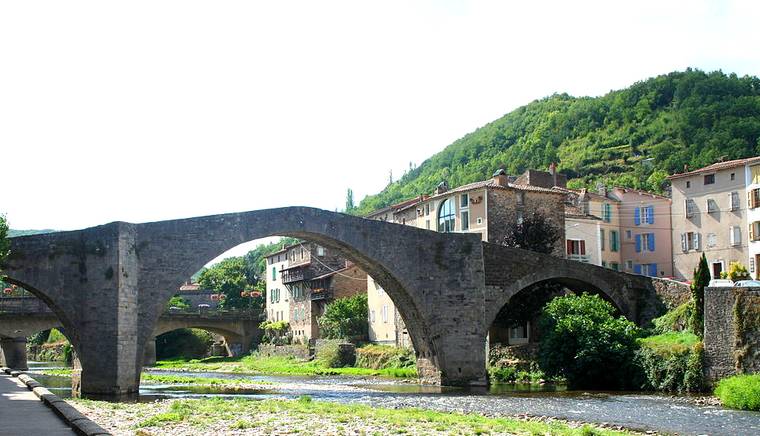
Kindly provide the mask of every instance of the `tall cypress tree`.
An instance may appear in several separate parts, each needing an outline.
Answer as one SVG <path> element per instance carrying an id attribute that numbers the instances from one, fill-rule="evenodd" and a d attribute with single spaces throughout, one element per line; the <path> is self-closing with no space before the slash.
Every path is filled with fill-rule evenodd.
<path id="1" fill-rule="evenodd" d="M 704 290 L 709 284 L 711 278 L 706 257 L 703 252 L 697 268 L 694 272 L 694 278 L 691 287 L 693 301 L 695 306 L 691 324 L 692 330 L 699 338 L 703 337 L 704 319 Z"/>

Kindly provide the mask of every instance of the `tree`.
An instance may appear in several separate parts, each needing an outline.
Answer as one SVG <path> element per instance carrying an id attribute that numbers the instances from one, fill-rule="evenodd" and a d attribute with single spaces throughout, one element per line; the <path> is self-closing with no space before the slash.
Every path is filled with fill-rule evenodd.
<path id="1" fill-rule="evenodd" d="M 692 297 L 694 308 L 691 324 L 691 328 L 694 334 L 703 338 L 704 316 L 704 290 L 709 284 L 711 277 L 707 260 L 703 252 L 698 265 L 694 272 L 694 278 L 691 287 Z"/>
<path id="2" fill-rule="evenodd" d="M 340 298 L 328 304 L 323 315 L 318 320 L 322 337 L 329 339 L 366 339 L 368 332 L 368 305 L 366 292 L 349 297 Z"/>
<path id="3" fill-rule="evenodd" d="M 263 306 L 263 298 L 260 291 L 252 297 L 246 291 L 255 287 L 258 283 L 249 281 L 249 277 L 246 274 L 246 263 L 242 257 L 231 257 L 225 259 L 202 272 L 198 282 L 203 289 L 210 289 L 225 296 L 219 306 L 225 309 L 234 308 L 261 309 Z"/>
<path id="4" fill-rule="evenodd" d="M 746 267 L 740 262 L 736 261 L 737 262 L 730 262 L 728 271 L 725 273 L 725 277 L 733 281 L 746 280 L 750 280 L 751 276 L 748 271 Z"/>
<path id="5" fill-rule="evenodd" d="M 10 251 L 10 242 L 7 238 L 9 229 L 5 215 L 0 215 L 0 272 L 2 272 L 2 267 Z"/>
<path id="6" fill-rule="evenodd" d="M 640 332 L 637 326 L 623 317 L 614 318 L 615 309 L 611 304 L 598 296 L 585 294 L 580 296 L 572 295 L 555 298 L 545 306 L 540 323 L 540 327 L 542 334 L 539 347 L 539 364 L 548 376 L 565 376 L 571 388 L 621 388 L 632 387 L 636 385 L 638 371 L 634 363 L 634 357 Z"/>
<path id="7" fill-rule="evenodd" d="M 503 241 L 503 245 L 514 248 L 519 248 L 549 254 L 554 251 L 555 245 L 560 238 L 560 231 L 557 226 L 548 221 L 543 214 L 536 212 L 532 212 L 520 222 L 508 227 Z"/>
<path id="8" fill-rule="evenodd" d="M 348 188 L 347 193 L 346 200 L 346 204 L 345 211 L 348 213 L 352 211 L 355 207 L 354 201 L 353 198 L 353 192 L 351 188 Z"/>

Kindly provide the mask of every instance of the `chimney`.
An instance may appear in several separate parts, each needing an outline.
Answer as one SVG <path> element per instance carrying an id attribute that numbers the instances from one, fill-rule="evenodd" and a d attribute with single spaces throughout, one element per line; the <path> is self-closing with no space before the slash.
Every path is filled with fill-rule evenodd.
<path id="1" fill-rule="evenodd" d="M 552 162 L 549 166 L 549 172 L 552 176 L 552 181 L 553 185 L 551 186 L 558 186 L 557 176 L 556 163 Z"/>
<path id="2" fill-rule="evenodd" d="M 447 191 L 448 191 L 448 185 L 446 181 L 445 180 L 438 184 L 438 185 L 436 189 L 436 194 L 441 194 Z"/>
<path id="3" fill-rule="evenodd" d="M 493 179 L 496 184 L 500 186 L 506 187 L 509 183 L 509 179 L 504 169 L 503 168 L 498 170 L 493 174 Z"/>

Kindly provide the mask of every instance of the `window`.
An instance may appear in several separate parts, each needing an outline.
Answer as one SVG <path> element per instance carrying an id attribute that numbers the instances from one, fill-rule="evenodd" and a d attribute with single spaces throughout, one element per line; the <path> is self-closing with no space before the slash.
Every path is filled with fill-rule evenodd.
<path id="1" fill-rule="evenodd" d="M 454 206 L 452 198 L 447 198 L 449 199 L 444 200 L 439 208 L 438 215 L 438 231 L 446 233 L 453 232 L 455 229 L 455 217 Z"/>
<path id="2" fill-rule="evenodd" d="M 478 225 L 482 224 L 483 220 L 482 217 L 478 217 L 476 221 Z"/>
<path id="3" fill-rule="evenodd" d="M 718 206 L 715 200 L 708 198 L 706 201 L 707 208 L 707 212 L 710 213 L 717 213 L 719 210 Z"/>
<path id="4" fill-rule="evenodd" d="M 469 211 L 461 211 L 460 215 L 461 223 L 461 231 L 465 231 L 469 230 Z"/>
<path id="5" fill-rule="evenodd" d="M 469 196 L 466 192 L 465 194 L 461 194 L 460 199 L 460 208 L 464 208 L 465 209 L 469 207 Z"/>
<path id="6" fill-rule="evenodd" d="M 632 260 L 627 260 L 626 263 L 626 269 L 628 270 L 632 270 L 633 268 L 633 264 Z"/>
<path id="7" fill-rule="evenodd" d="M 426 216 L 430 214 L 430 205 L 428 202 L 425 206 L 425 214 Z"/>
<path id="8" fill-rule="evenodd" d="M 732 226 L 729 231 L 730 231 L 730 245 L 732 246 L 736 246 L 741 245 L 741 230 L 739 226 Z"/>
<path id="9" fill-rule="evenodd" d="M 634 219 L 635 225 L 648 224 L 654 224 L 654 206 L 648 205 L 639 207 L 634 210 Z"/>
<path id="10" fill-rule="evenodd" d="M 646 233 L 644 234 L 636 235 L 636 242 L 635 240 L 636 248 L 636 252 L 651 252 L 655 251 L 655 238 L 654 233 Z"/>
<path id="11" fill-rule="evenodd" d="M 687 232 L 681 234 L 681 247 L 683 252 L 686 252 L 690 250 L 700 250 L 700 237 L 699 233 L 693 232 Z"/>
<path id="12" fill-rule="evenodd" d="M 567 255 L 586 255 L 585 244 L 585 240 L 570 240 L 565 241 L 567 242 Z"/>
<path id="13" fill-rule="evenodd" d="M 686 187 L 687 189 L 690 188 L 691 184 L 690 185 L 690 181 L 686 181 Z"/>
<path id="14" fill-rule="evenodd" d="M 615 262 L 610 262 L 609 267 L 611 269 L 616 271 L 620 271 L 620 268 L 619 263 Z"/>
<path id="15" fill-rule="evenodd" d="M 693 217 L 696 212 L 696 203 L 691 199 L 686 199 L 685 202 L 685 214 L 686 218 L 690 218 Z"/>
<path id="16" fill-rule="evenodd" d="M 386 305 L 385 304 L 382 308 L 382 319 L 384 323 L 387 323 L 388 321 L 388 306 Z"/>
<path id="17" fill-rule="evenodd" d="M 524 220 L 523 213 L 521 210 L 517 210 L 519 211 L 516 211 L 516 221 L 518 225 L 523 223 Z"/>
<path id="18" fill-rule="evenodd" d="M 715 183 L 715 174 L 709 174 L 704 176 L 704 185 L 713 184 Z"/>
<path id="19" fill-rule="evenodd" d="M 619 236 L 618 231 L 612 230 L 610 232 L 610 251 L 614 252 L 618 252 L 620 243 L 619 240 Z M 630 236 L 629 234 L 629 238 L 630 240 Z"/>
<path id="20" fill-rule="evenodd" d="M 712 248 L 716 246 L 717 244 L 717 237 L 715 233 L 708 233 L 706 236 L 706 240 L 705 242 L 706 248 Z"/>
<path id="21" fill-rule="evenodd" d="M 601 250 L 604 251 L 605 249 L 605 231 L 604 229 L 600 229 L 599 231 L 600 235 L 599 234 L 600 246 Z"/>
<path id="22" fill-rule="evenodd" d="M 731 173 L 730 176 L 730 180 L 733 181 L 735 180 L 735 173 Z"/>
<path id="23" fill-rule="evenodd" d="M 603 220 L 608 223 L 611 222 L 611 205 L 608 203 L 604 203 L 602 206 L 602 210 Z"/>
<path id="24" fill-rule="evenodd" d="M 430 220 L 426 220 L 426 229 L 429 230 L 430 230 Z"/>
<path id="25" fill-rule="evenodd" d="M 748 192 L 748 205 L 750 209 L 752 209 L 757 208 L 760 204 L 760 188 L 756 188 Z"/>
<path id="26" fill-rule="evenodd" d="M 275 282 L 277 281 L 277 268 L 278 267 L 274 266 L 272 268 L 272 281 Z"/>
<path id="27" fill-rule="evenodd" d="M 628 240 L 632 239 L 632 231 L 630 230 L 626 230 L 626 239 Z"/>
<path id="28" fill-rule="evenodd" d="M 370 322 L 373 323 L 374 323 L 376 318 L 375 315 L 375 310 L 371 310 L 370 315 Z"/>
<path id="29" fill-rule="evenodd" d="M 528 332 L 529 334 L 529 322 L 525 321 L 515 326 L 509 328 L 509 344 L 523 344 L 528 343 L 529 339 Z"/>
<path id="30" fill-rule="evenodd" d="M 521 191 L 518 191 L 516 197 L 517 205 L 524 205 L 525 203 L 525 193 Z"/>
<path id="31" fill-rule="evenodd" d="M 739 209 L 740 205 L 739 204 L 739 193 L 737 192 L 731 192 L 729 195 L 730 199 L 729 202 L 731 211 L 735 211 Z"/>
<path id="32" fill-rule="evenodd" d="M 325 248 L 320 246 L 317 246 L 317 256 L 325 256 Z"/>
<path id="33" fill-rule="evenodd" d="M 760 223 L 759 221 L 755 221 L 749 225 L 749 239 L 752 241 L 756 241 L 760 240 Z"/>

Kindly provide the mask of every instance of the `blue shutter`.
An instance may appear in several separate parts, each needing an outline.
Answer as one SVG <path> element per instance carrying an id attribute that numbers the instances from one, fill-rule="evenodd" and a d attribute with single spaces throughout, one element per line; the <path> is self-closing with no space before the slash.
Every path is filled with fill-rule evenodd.
<path id="1" fill-rule="evenodd" d="M 657 264 L 649 264 L 649 273 L 648 275 L 652 277 L 657 277 Z"/>
<path id="2" fill-rule="evenodd" d="M 640 264 L 635 264 L 634 267 L 634 273 L 637 274 L 641 274 L 642 270 L 642 265 Z"/>
<path id="3" fill-rule="evenodd" d="M 641 252 L 642 246 L 642 239 L 640 234 L 637 234 L 635 237 L 635 244 L 636 252 Z"/>
<path id="4" fill-rule="evenodd" d="M 648 248 L 647 246 L 648 251 L 653 252 L 655 251 L 655 240 L 654 233 L 650 233 L 649 235 L 648 242 Z"/>
<path id="5" fill-rule="evenodd" d="M 636 207 L 634 213 L 634 221 L 636 226 L 640 225 L 641 221 L 640 212 L 640 208 L 638 207 Z"/>
<path id="6" fill-rule="evenodd" d="M 648 211 L 647 223 L 650 224 L 654 224 L 654 208 L 653 206 L 649 206 L 647 207 Z"/>

